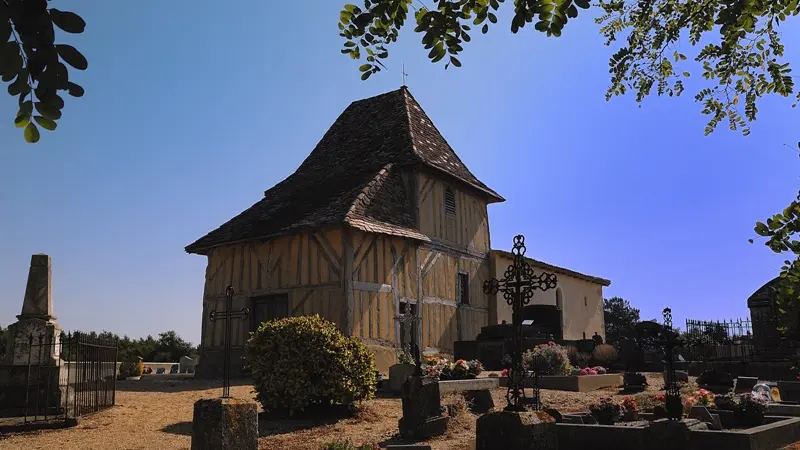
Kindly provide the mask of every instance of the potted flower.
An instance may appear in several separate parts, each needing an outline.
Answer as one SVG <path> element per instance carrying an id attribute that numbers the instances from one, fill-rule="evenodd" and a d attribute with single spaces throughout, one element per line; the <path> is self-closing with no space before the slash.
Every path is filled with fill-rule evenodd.
<path id="1" fill-rule="evenodd" d="M 625 421 L 637 421 L 639 416 L 639 408 L 637 403 L 635 399 L 630 395 L 626 395 L 621 403 L 621 405 L 624 410 L 622 419 Z"/>
<path id="2" fill-rule="evenodd" d="M 590 412 L 599 425 L 612 425 L 620 419 L 622 415 L 622 406 L 611 398 L 606 398 L 601 400 L 599 404 L 592 404 L 590 407 Z"/>
<path id="3" fill-rule="evenodd" d="M 653 398 L 653 413 L 656 418 L 666 418 L 667 414 L 666 413 L 666 406 L 665 408 L 666 400 L 666 395 L 663 393 L 657 393 Z"/>

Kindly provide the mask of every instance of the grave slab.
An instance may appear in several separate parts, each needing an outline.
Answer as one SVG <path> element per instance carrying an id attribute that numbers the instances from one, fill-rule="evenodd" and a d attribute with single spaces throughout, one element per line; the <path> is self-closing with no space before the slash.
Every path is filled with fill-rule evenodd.
<path id="1" fill-rule="evenodd" d="M 241 399 L 227 398 L 220 398 L 216 399 L 200 399 L 194 405 L 191 446 L 191 450 L 258 450 L 258 426 L 257 405 L 253 402 Z"/>
<path id="2" fill-rule="evenodd" d="M 442 415 L 442 410 L 438 380 L 430 377 L 424 377 L 412 376 L 405 381 L 403 385 L 402 404 L 403 416 L 399 421 L 398 425 L 401 436 L 407 439 L 415 439 L 419 440 L 441 435 L 446 432 L 449 418 Z"/>
<path id="3" fill-rule="evenodd" d="M 389 368 L 389 378 L 388 387 L 390 392 L 397 394 L 401 393 L 403 384 L 413 373 L 415 368 L 414 364 L 395 364 Z"/>
<path id="4" fill-rule="evenodd" d="M 476 450 L 557 450 L 559 446 L 559 438 L 557 425 L 554 419 L 546 413 L 540 411 L 534 412 L 522 412 L 500 411 L 482 415 L 476 422 Z"/>
<path id="5" fill-rule="evenodd" d="M 487 377 L 485 378 L 481 378 L 461 380 L 443 381 L 439 381 L 439 390 L 441 394 L 470 391 L 489 390 L 495 389 L 500 387 L 500 379 L 493 377 Z"/>

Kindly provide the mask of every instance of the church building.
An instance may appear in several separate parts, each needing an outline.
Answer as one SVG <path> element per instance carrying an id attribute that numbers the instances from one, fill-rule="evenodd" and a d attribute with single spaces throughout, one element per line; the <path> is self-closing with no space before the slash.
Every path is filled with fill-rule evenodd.
<path id="1" fill-rule="evenodd" d="M 413 337 L 425 353 L 452 353 L 454 341 L 474 339 L 483 326 L 511 319 L 503 298 L 483 294 L 483 281 L 501 275 L 507 265 L 505 253 L 491 251 L 487 205 L 505 201 L 503 197 L 475 177 L 445 140 L 405 86 L 397 90 L 353 103 L 341 114 L 296 171 L 269 190 L 254 205 L 185 248 L 186 252 L 207 256 L 198 376 L 216 376 L 222 371 L 223 323 L 210 320 L 210 311 L 225 309 L 225 289 L 231 284 L 235 289 L 233 309 L 249 308 L 249 321 L 232 321 L 233 373 L 241 368 L 245 341 L 261 322 L 288 316 L 317 314 L 337 324 L 344 333 L 359 337 L 374 352 L 378 369 L 384 372 L 396 359 L 401 340 L 401 315 L 409 309 L 419 317 Z M 541 301 L 551 306 L 549 324 L 566 339 L 579 339 L 581 334 L 603 333 L 602 289 L 609 281 L 544 264 L 551 269 L 559 269 L 559 292 Z"/>

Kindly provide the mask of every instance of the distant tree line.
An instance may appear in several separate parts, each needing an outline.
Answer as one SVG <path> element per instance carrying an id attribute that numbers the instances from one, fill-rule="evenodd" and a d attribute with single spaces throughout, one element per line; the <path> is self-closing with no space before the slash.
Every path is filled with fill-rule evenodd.
<path id="1" fill-rule="evenodd" d="M 178 361 L 182 356 L 197 357 L 199 349 L 190 342 L 183 340 L 173 329 L 159 334 L 157 339 L 149 335 L 145 338 L 132 339 L 127 336 L 120 337 L 116 334 L 106 331 L 98 333 L 94 331 L 83 333 L 90 339 L 99 339 L 111 343 L 116 341 L 118 350 L 117 361 L 124 361 L 139 357 L 151 362 L 169 362 Z M 0 326 L 0 360 L 5 357 L 8 335 L 8 329 Z M 72 358 L 70 346 L 65 346 L 62 350 L 62 358 L 68 360 Z"/>

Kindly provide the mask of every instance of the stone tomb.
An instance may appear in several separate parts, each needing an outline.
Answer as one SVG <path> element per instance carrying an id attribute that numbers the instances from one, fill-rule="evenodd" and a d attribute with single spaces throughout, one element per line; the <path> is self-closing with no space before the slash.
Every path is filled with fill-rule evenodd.
<path id="1" fill-rule="evenodd" d="M 559 439 L 557 425 L 555 419 L 547 413 L 541 411 L 531 412 L 522 412 L 500 411 L 485 414 L 478 418 L 476 425 L 476 450 L 557 450 L 559 446 Z"/>

